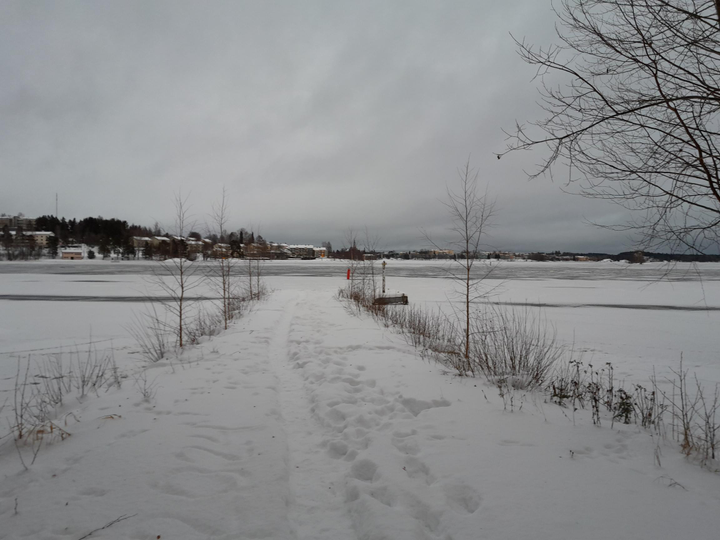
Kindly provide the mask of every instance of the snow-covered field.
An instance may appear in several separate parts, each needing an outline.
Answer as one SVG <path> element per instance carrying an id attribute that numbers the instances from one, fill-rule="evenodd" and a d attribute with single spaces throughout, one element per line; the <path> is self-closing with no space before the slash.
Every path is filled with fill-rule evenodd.
<path id="1" fill-rule="evenodd" d="M 403 338 L 365 318 L 352 317 L 333 296 L 343 283 L 345 265 L 336 262 L 266 263 L 265 272 L 273 294 L 228 331 L 184 352 L 180 359 L 146 366 L 124 328 L 142 305 L 152 264 L 90 261 L 76 265 L 51 261 L 0 265 L 0 404 L 9 399 L 1 416 L 8 415 L 18 358 L 85 349 L 91 340 L 99 351 L 112 346 L 118 365 L 127 375 L 145 370 L 156 391 L 151 402 L 144 401 L 131 375 L 119 389 L 67 402 L 60 414 L 72 436 L 41 448 L 35 463 L 25 472 L 12 443 L 5 439 L 0 450 L 0 538 L 79 539 L 121 517 L 128 517 L 92 534 L 92 538 L 172 539 L 219 538 L 379 539 L 718 538 L 720 477 L 684 459 L 672 443 L 661 443 L 636 426 L 594 427 L 588 415 L 543 402 L 542 396 L 518 396 L 514 412 L 505 411 L 496 391 L 481 380 L 459 379 L 420 359 Z M 681 359 L 709 386 L 720 381 L 716 334 L 720 321 L 720 265 L 678 266 L 660 282 L 667 269 L 651 264 L 632 267 L 615 263 L 513 263 L 502 264 L 486 283 L 495 289 L 494 302 L 539 304 L 563 343 L 573 343 L 586 362 L 612 362 L 620 379 L 645 381 L 654 367 L 661 377 Z M 407 292 L 411 301 L 446 310 L 453 288 L 440 263 L 390 261 L 387 286 Z"/>

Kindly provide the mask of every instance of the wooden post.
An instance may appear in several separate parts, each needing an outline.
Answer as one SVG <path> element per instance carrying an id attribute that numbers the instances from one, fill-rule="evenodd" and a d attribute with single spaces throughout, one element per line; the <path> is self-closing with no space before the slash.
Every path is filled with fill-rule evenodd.
<path id="1" fill-rule="evenodd" d="M 382 266 L 382 294 L 385 294 L 386 289 L 385 270 L 386 265 L 386 261 L 383 261 Z"/>

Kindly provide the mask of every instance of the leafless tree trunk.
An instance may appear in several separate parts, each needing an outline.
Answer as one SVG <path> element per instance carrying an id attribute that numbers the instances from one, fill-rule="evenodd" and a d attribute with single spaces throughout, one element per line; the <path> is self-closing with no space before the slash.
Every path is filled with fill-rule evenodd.
<path id="1" fill-rule="evenodd" d="M 262 295 L 261 267 L 261 262 L 259 259 L 256 263 L 256 270 L 255 274 L 256 278 L 256 286 L 255 288 L 258 301 Z"/>
<path id="2" fill-rule="evenodd" d="M 197 266 L 187 259 L 188 254 L 185 242 L 178 241 L 178 256 L 160 263 L 163 272 L 156 273 L 154 283 L 167 295 L 168 300 L 164 302 L 165 309 L 176 322 L 172 329 L 176 336 L 179 347 L 184 347 L 184 330 L 188 323 L 188 319 L 192 302 L 188 300 L 189 293 L 200 285 L 200 279 L 196 274 Z M 174 196 L 175 214 L 175 233 L 177 237 L 184 238 L 185 233 L 188 229 L 190 220 L 188 197 L 183 197 L 180 191 Z M 164 274 L 169 275 L 169 280 L 166 280 Z"/>
<path id="3" fill-rule="evenodd" d="M 479 172 L 471 167 L 469 159 L 463 168 L 458 170 L 459 181 L 456 189 L 446 187 L 447 199 L 444 203 L 450 215 L 452 239 L 449 244 L 459 256 L 456 260 L 458 271 L 451 271 L 450 277 L 456 282 L 462 301 L 463 309 L 455 314 L 461 322 L 462 334 L 462 352 L 467 372 L 473 372 L 473 364 L 470 359 L 473 338 L 472 333 L 472 322 L 473 304 L 489 293 L 481 288 L 482 281 L 488 277 L 494 267 L 489 264 L 479 272 L 474 271 L 489 226 L 494 214 L 494 202 L 489 199 L 487 192 L 480 194 L 478 186 Z M 431 244 L 437 249 L 442 249 L 446 246 L 440 246 L 428 237 Z"/>
<path id="4" fill-rule="evenodd" d="M 223 317 L 224 327 L 227 331 L 229 321 L 231 317 L 231 296 L 233 288 L 231 280 L 232 270 L 233 265 L 232 260 L 222 255 L 218 261 L 216 281 L 216 288 L 220 294 L 222 303 L 221 309 Z M 223 186 L 221 198 L 219 202 L 213 205 L 211 218 L 220 242 L 225 244 L 226 240 L 225 236 L 228 217 L 228 200 L 226 188 Z"/>
<path id="5" fill-rule="evenodd" d="M 248 296 L 250 300 L 254 299 L 259 300 L 264 294 L 266 290 L 262 278 L 262 265 L 259 256 L 268 255 L 269 248 L 262 239 L 259 226 L 257 235 L 251 234 L 251 238 L 257 239 L 252 251 L 253 257 L 247 259 L 248 280 L 247 283 Z M 253 261 L 255 264 L 253 268 Z"/>
<path id="6" fill-rule="evenodd" d="M 471 338 L 471 304 L 478 294 L 476 287 L 477 282 L 472 275 L 472 270 L 478 257 L 486 229 L 494 211 L 494 204 L 488 200 L 487 194 L 479 195 L 477 183 L 479 173 L 470 168 L 469 160 L 459 173 L 460 185 L 457 191 L 448 188 L 446 206 L 449 211 L 453 221 L 452 230 L 458 237 L 457 245 L 463 246 L 464 258 L 460 262 L 464 273 L 465 331 L 464 354 L 465 359 L 469 361 Z"/>
<path id="7" fill-rule="evenodd" d="M 253 270 L 252 261 L 253 260 L 249 259 L 247 260 L 248 266 L 247 264 L 248 272 L 248 295 L 250 299 L 250 300 L 254 299 L 253 284 Z"/>
<path id="8" fill-rule="evenodd" d="M 583 196 L 610 200 L 636 212 L 638 217 L 626 224 L 610 227 L 640 233 L 642 246 L 703 253 L 719 247 L 720 229 L 720 0 L 562 0 L 557 7 L 559 45 L 544 49 L 516 40 L 521 58 L 536 67 L 545 118 L 528 126 L 518 124 L 510 136 L 508 151 L 545 146 L 550 153 L 534 176 L 552 172 L 559 165 L 569 168 L 568 183 L 577 185 Z"/>

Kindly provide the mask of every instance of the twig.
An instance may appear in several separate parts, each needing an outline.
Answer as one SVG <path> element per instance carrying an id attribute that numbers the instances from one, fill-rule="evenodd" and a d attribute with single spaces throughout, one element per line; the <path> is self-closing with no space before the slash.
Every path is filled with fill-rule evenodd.
<path id="1" fill-rule="evenodd" d="M 118 518 L 108 523 L 102 527 L 95 529 L 77 540 L 83 540 L 89 537 L 96 532 L 106 529 L 113 525 L 117 523 L 136 516 L 138 514 L 134 514 L 129 516 L 125 515 L 121 516 Z"/>
<path id="2" fill-rule="evenodd" d="M 13 441 L 15 447 L 22 465 L 25 471 L 29 470 L 23 458 L 22 453 L 18 445 L 18 442 L 16 438 L 14 438 Z"/>
<path id="3" fill-rule="evenodd" d="M 663 475 L 659 477 L 655 480 L 666 480 L 667 482 L 667 487 L 679 487 L 683 489 L 684 491 L 688 491 L 688 489 L 684 486 L 670 477 L 666 475 Z"/>

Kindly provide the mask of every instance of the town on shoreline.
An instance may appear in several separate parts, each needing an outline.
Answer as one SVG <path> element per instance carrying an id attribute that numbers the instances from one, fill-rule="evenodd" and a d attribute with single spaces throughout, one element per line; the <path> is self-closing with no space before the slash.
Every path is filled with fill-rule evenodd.
<path id="1" fill-rule="evenodd" d="M 466 257 L 465 252 L 448 249 L 433 248 L 412 250 L 381 250 L 353 243 L 349 246 L 334 250 L 330 242 L 323 242 L 319 247 L 312 244 L 292 244 L 270 241 L 243 228 L 222 235 L 192 231 L 185 235 L 174 235 L 162 230 L 157 223 L 151 228 L 140 226 L 116 219 L 91 218 L 65 220 L 52 216 L 28 218 L 21 214 L 13 216 L 0 213 L 0 239 L 3 248 L 0 252 L 0 260 L 25 260 L 45 258 L 60 258 L 66 260 L 78 260 L 100 258 L 114 260 L 163 260 L 180 257 L 195 260 L 238 258 L 274 260 L 297 259 L 303 260 L 322 259 L 368 260 L 375 259 L 432 260 L 450 260 Z M 599 261 L 608 260 L 640 263 L 651 261 L 720 262 L 720 255 L 659 253 L 639 251 L 628 251 L 615 254 L 605 253 L 554 251 L 548 252 L 522 252 L 490 250 L 473 252 L 471 256 L 478 259 L 550 261 Z"/>

